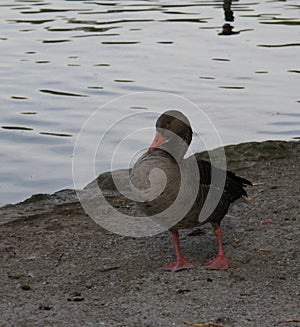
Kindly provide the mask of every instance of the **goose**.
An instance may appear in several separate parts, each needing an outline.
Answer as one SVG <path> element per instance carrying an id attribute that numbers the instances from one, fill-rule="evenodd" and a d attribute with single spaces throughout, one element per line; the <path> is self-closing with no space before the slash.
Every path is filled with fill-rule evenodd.
<path id="1" fill-rule="evenodd" d="M 221 222 L 227 213 L 231 204 L 238 200 L 249 200 L 245 187 L 253 184 L 250 181 L 230 171 L 217 168 L 208 161 L 197 159 L 195 155 L 184 158 L 192 139 L 193 132 L 188 118 L 181 112 L 177 110 L 167 110 L 156 120 L 156 135 L 147 152 L 138 159 L 131 170 L 130 174 L 131 182 L 142 193 L 137 201 L 137 205 L 142 212 L 156 221 L 170 231 L 176 254 L 176 261 L 163 267 L 167 271 L 177 271 L 194 267 L 182 254 L 179 241 L 179 230 L 190 229 L 209 223 L 213 228 L 215 236 L 218 242 L 218 255 L 203 266 L 208 269 L 223 270 L 229 269 L 222 241 L 222 231 L 220 226 Z"/>

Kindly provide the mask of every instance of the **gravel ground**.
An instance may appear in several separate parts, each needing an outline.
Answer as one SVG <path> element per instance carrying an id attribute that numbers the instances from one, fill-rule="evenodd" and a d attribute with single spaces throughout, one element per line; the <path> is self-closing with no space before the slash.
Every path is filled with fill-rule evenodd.
<path id="1" fill-rule="evenodd" d="M 181 232 L 182 249 L 188 259 L 195 265 L 195 269 L 172 273 L 164 271 L 160 268 L 174 259 L 174 251 L 167 232 L 148 238 L 131 238 L 113 234 L 103 229 L 84 213 L 79 203 L 58 204 L 42 212 L 32 209 L 31 213 L 22 214 L 20 205 L 8 206 L 0 209 L 0 218 L 5 217 L 7 223 L 0 225 L 0 251 L 1 273 L 0 300 L 0 326 L 88 326 L 169 327 L 199 326 L 205 322 L 206 326 L 247 327 L 300 326 L 300 279 L 299 252 L 300 246 L 299 201 L 300 142 L 274 142 L 250 143 L 226 147 L 229 167 L 239 174 L 251 180 L 255 185 L 249 189 L 249 195 L 255 199 L 249 203 L 234 206 L 223 222 L 224 244 L 230 267 L 227 271 L 207 271 L 201 265 L 216 255 L 217 244 L 210 226 L 204 226 L 199 229 Z M 33 198 L 25 203 L 33 208 Z"/>

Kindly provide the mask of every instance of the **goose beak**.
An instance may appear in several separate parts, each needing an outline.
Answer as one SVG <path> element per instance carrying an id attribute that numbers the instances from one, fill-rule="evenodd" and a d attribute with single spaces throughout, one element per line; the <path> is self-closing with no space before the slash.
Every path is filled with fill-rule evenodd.
<path id="1" fill-rule="evenodd" d="M 156 135 L 152 143 L 149 148 L 149 152 L 152 152 L 159 147 L 162 143 L 166 141 L 166 137 L 161 134 L 162 133 L 156 132 Z"/>

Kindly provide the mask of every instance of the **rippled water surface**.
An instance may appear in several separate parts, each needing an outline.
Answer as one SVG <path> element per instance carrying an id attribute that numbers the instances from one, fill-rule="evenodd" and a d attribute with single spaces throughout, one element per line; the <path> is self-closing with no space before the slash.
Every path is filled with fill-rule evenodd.
<path id="1" fill-rule="evenodd" d="M 72 187 L 72 161 L 74 145 L 77 139 L 80 167 L 80 181 L 87 184 L 95 174 L 111 169 L 110 157 L 115 156 L 113 168 L 126 167 L 151 140 L 154 131 L 150 129 L 158 115 L 153 113 L 176 107 L 183 111 L 191 118 L 194 129 L 201 138 L 200 147 L 194 146 L 194 150 L 202 150 L 201 145 L 211 148 L 218 145 L 257 140 L 276 139 L 288 140 L 300 136 L 300 89 L 299 85 L 300 61 L 299 1 L 235 1 L 231 2 L 195 0 L 191 1 L 143 0 L 123 1 L 2 0 L 0 6 L 0 68 L 1 90 L 0 135 L 1 139 L 0 204 L 11 203 L 22 200 L 33 193 L 52 192 L 62 188 Z M 216 142 L 210 135 L 214 127 L 220 138 Z"/>

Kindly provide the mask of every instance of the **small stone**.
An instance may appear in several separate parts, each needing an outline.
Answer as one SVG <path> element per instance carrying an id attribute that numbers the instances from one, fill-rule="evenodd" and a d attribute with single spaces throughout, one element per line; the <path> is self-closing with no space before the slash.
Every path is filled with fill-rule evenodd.
<path id="1" fill-rule="evenodd" d="M 245 280 L 245 276 L 238 274 L 231 274 L 231 276 L 230 277 L 237 281 L 244 281 Z"/>
<path id="2" fill-rule="evenodd" d="M 39 308 L 39 310 L 51 310 L 51 307 L 46 305 L 40 305 Z"/>
<path id="3" fill-rule="evenodd" d="M 75 291 L 75 292 L 72 293 L 70 297 L 67 298 L 67 302 L 68 301 L 80 302 L 84 300 L 84 297 L 82 297 L 80 292 Z"/>
<path id="4" fill-rule="evenodd" d="M 191 292 L 191 290 L 187 289 L 177 289 L 176 292 L 176 294 L 181 294 Z"/>

